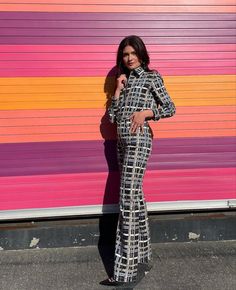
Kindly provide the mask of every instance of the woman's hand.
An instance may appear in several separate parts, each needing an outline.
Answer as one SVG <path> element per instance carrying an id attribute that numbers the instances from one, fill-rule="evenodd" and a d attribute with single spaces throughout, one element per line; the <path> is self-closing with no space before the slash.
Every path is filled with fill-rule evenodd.
<path id="1" fill-rule="evenodd" d="M 131 124 L 130 132 L 133 133 L 137 133 L 137 132 L 140 127 L 142 134 L 143 132 L 143 127 L 146 116 L 145 111 L 141 111 L 139 112 L 135 112 L 130 116 Z"/>
<path id="2" fill-rule="evenodd" d="M 135 112 L 130 116 L 131 124 L 130 132 L 133 133 L 137 133 L 137 132 L 140 127 L 142 133 L 144 132 L 143 128 L 145 119 L 148 118 L 152 118 L 153 116 L 153 111 L 151 109 L 147 109 L 147 110 L 136 112 Z"/>
<path id="3" fill-rule="evenodd" d="M 116 83 L 116 90 L 114 96 L 115 98 L 119 98 L 121 90 L 125 88 L 123 87 L 125 87 L 127 83 L 127 79 L 125 74 L 121 74 L 119 78 L 117 78 Z"/>

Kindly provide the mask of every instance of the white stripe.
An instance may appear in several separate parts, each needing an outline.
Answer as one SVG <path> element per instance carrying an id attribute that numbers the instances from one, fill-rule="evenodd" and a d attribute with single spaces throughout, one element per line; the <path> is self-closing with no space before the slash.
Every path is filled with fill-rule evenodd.
<path id="1" fill-rule="evenodd" d="M 95 205 L 87 206 L 65 207 L 44 208 L 38 209 L 33 209 L 11 210 L 4 210 L 0 211 L 0 220 L 9 220 L 31 218 L 47 217 L 80 216 L 89 215 L 89 216 L 106 213 L 115 213 L 119 211 L 118 205 L 110 204 L 112 205 Z M 147 208 L 149 212 L 158 212 L 167 211 L 186 210 L 209 209 L 227 209 L 236 207 L 236 199 L 222 199 L 220 200 L 209 200 L 187 201 L 189 200 L 181 201 L 159 202 L 151 202 L 147 203 Z"/>

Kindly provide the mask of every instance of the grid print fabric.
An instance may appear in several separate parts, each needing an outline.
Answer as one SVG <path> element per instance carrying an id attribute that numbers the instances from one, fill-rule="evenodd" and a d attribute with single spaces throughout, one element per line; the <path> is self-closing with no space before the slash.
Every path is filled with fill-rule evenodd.
<path id="1" fill-rule="evenodd" d="M 150 109 L 153 111 L 153 120 L 159 120 L 160 118 L 171 117 L 175 112 L 175 107 L 164 86 L 163 81 L 158 72 L 153 71 L 147 72 L 141 67 L 131 70 L 126 86 L 122 91 L 118 100 L 113 99 L 111 105 L 108 110 L 111 122 L 117 122 L 117 134 L 118 138 L 117 147 L 119 165 L 121 177 L 120 186 L 120 202 L 119 200 L 120 211 L 117 229 L 115 253 L 114 276 L 114 280 L 122 282 L 130 282 L 136 280 L 138 267 L 138 263 L 148 263 L 151 259 L 151 252 L 149 228 L 146 204 L 143 191 L 143 179 L 145 172 L 148 159 L 151 153 L 152 145 L 152 137 L 150 128 L 147 120 L 145 120 L 142 133 L 139 127 L 137 134 L 130 133 L 131 122 L 129 118 L 132 113 L 139 111 Z"/>
<path id="2" fill-rule="evenodd" d="M 114 277 L 116 281 L 128 282 L 136 279 L 138 263 L 148 263 L 151 258 L 151 254 L 150 239 L 147 212 L 142 186 L 147 162 L 151 152 L 152 142 L 152 137 L 147 122 L 144 126 L 144 133 L 130 134 L 130 121 L 125 120 L 118 125 L 118 157 L 121 173 L 120 196 L 120 212 L 117 231 L 115 254 Z"/>
<path id="3" fill-rule="evenodd" d="M 133 112 L 151 109 L 154 115 L 152 119 L 157 121 L 161 118 L 165 118 L 173 116 L 175 113 L 175 106 L 168 93 L 164 85 L 163 79 L 159 73 L 155 71 L 146 72 L 141 66 L 131 71 L 128 80 L 126 87 L 122 90 L 120 96 L 118 100 L 112 100 L 111 105 L 108 110 L 110 116 L 111 122 L 120 121 L 124 119 L 128 119 Z"/>

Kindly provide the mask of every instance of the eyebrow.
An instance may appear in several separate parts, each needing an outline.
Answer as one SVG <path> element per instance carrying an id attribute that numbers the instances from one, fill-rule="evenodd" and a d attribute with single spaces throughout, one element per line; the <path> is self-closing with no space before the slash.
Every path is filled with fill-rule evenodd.
<path id="1" fill-rule="evenodd" d="M 123 56 L 125 54 L 130 54 L 135 53 L 136 55 L 136 51 L 134 50 L 129 53 L 127 52 L 123 52 Z"/>

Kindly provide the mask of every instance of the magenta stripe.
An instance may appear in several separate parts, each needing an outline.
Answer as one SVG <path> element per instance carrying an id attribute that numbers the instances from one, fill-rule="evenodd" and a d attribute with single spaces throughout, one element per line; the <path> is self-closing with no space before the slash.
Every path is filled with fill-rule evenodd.
<path id="1" fill-rule="evenodd" d="M 49 28 L 23 28 L 19 27 L 5 28 L 1 28 L 0 33 L 0 37 L 8 37 L 8 38 L 17 36 L 18 37 L 20 36 L 24 38 L 33 37 L 61 37 L 59 38 L 76 37 L 80 38 L 87 37 L 91 37 L 110 38 L 114 36 L 117 37 L 122 37 L 126 35 L 136 34 L 146 38 L 153 37 L 168 37 L 172 38 L 179 37 L 218 37 L 235 36 L 235 28 L 227 28 L 226 30 L 222 24 L 223 28 L 216 29 L 214 28 L 196 29 L 170 29 L 172 28 L 164 29 L 157 28 L 153 29 L 133 28 L 116 29 L 113 27 L 104 29 L 95 28 L 85 29 L 87 28 L 82 29 L 78 28 L 74 29 L 54 28 L 53 29 Z M 234 22 L 232 26 L 236 26 Z M 28 25 L 30 26 L 30 22 Z"/>
<path id="2" fill-rule="evenodd" d="M 118 202 L 118 196 L 119 186 L 117 181 L 119 177 L 115 172 L 111 173 L 107 179 L 107 172 L 97 173 L 48 175 L 26 176 L 1 178 L 1 187 L 0 204 L 1 210 L 31 208 L 40 208 L 66 206 L 74 206 L 116 203 Z M 158 201 L 191 200 L 203 200 L 228 199 L 235 198 L 235 168 L 222 168 L 218 168 L 175 170 L 169 170 L 147 171 L 144 183 L 144 190 L 147 201 L 158 202 Z"/>
<path id="3" fill-rule="evenodd" d="M 27 175 L 50 174 L 76 173 L 117 171 L 116 149 L 116 145 L 115 141 L 106 141 L 104 147 L 104 142 L 100 141 L 76 141 L 72 142 L 56 142 L 36 143 L 0 144 L 0 160 L 1 164 L 0 171 L 0 176 L 20 176 Z M 183 138 L 154 140 L 152 155 L 148 167 L 149 170 L 187 169 L 200 168 L 235 167 L 236 141 L 236 137 L 216 137 L 214 138 Z"/>
<path id="4" fill-rule="evenodd" d="M 4 45 L 0 45 L 0 53 L 9 54 L 15 53 L 19 55 L 21 53 L 27 56 L 32 53 L 34 54 L 38 53 L 42 55 L 48 53 L 53 57 L 54 53 L 58 53 L 65 54 L 69 57 L 70 55 L 67 53 L 91 53 L 95 54 L 100 53 L 104 53 L 104 51 L 108 51 L 112 54 L 116 54 L 117 49 L 117 45 L 63 45 Z M 173 53 L 205 53 L 217 52 L 217 56 L 220 53 L 235 53 L 235 44 L 202 44 L 200 45 L 194 44 L 192 45 L 148 45 L 148 51 L 151 53 L 166 53 L 164 54 Z"/>
<path id="5" fill-rule="evenodd" d="M 50 44 L 64 45 L 73 44 L 78 45 L 78 44 L 82 45 L 89 44 L 97 45 L 102 44 L 115 44 L 119 43 L 121 38 L 125 37 L 128 34 L 124 34 L 124 35 L 117 37 L 56 37 L 52 36 L 48 37 L 44 37 L 30 36 L 27 35 L 23 37 L 21 36 L 0 36 L 0 44 L 16 44 L 20 45 L 27 44 L 32 44 L 36 45 L 43 44 L 47 45 Z M 221 36 L 217 37 L 213 36 L 205 37 L 170 37 L 172 36 L 166 37 L 148 37 L 140 35 L 143 39 L 146 44 L 205 44 L 209 43 L 210 44 L 214 43 L 217 44 L 232 43 L 236 43 L 236 36 Z"/>

